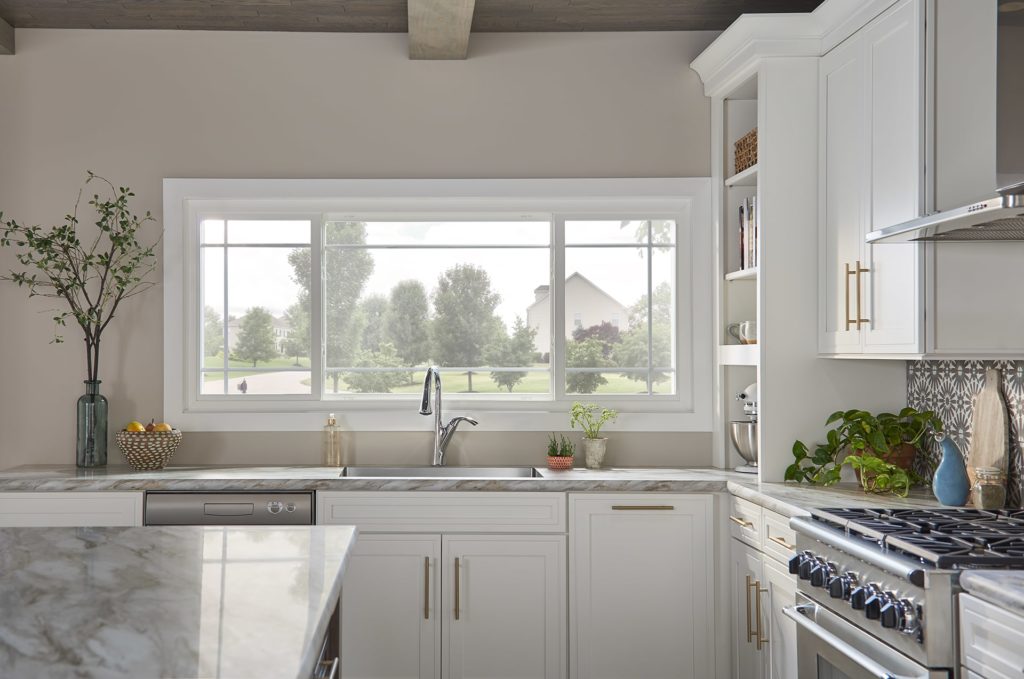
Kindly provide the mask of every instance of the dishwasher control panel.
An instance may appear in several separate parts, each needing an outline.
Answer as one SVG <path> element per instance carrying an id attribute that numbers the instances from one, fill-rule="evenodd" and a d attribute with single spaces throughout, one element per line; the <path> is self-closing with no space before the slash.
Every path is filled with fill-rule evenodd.
<path id="1" fill-rule="evenodd" d="M 145 498 L 144 525 L 310 525 L 314 523 L 313 512 L 313 494 L 309 492 L 213 492 L 148 491 Z"/>

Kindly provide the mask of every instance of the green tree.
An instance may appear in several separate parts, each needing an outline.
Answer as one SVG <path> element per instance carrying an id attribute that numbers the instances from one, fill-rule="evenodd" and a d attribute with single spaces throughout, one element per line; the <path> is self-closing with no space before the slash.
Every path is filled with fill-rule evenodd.
<path id="1" fill-rule="evenodd" d="M 213 307 L 205 306 L 204 311 L 204 328 L 203 332 L 204 356 L 215 356 L 222 350 L 224 343 L 224 325 L 221 316 Z"/>
<path id="2" fill-rule="evenodd" d="M 672 289 L 667 283 L 663 283 L 655 289 L 652 299 L 651 314 L 653 319 L 652 332 L 650 332 L 652 365 L 648 366 L 648 307 L 646 294 L 629 308 L 629 330 L 623 334 L 622 342 L 615 346 L 613 357 L 616 365 L 620 367 L 664 367 L 672 365 Z M 660 383 L 670 379 L 670 374 L 662 371 L 651 371 L 651 383 Z M 644 373 L 630 372 L 622 375 L 634 381 L 646 382 L 648 376 Z"/>
<path id="3" fill-rule="evenodd" d="M 614 363 L 604 356 L 605 342 L 595 338 L 569 342 L 566 346 L 567 352 L 566 363 L 568 368 L 597 368 L 610 367 Z M 601 386 L 607 384 L 607 379 L 600 372 L 568 372 L 566 378 L 566 388 L 569 393 L 586 394 L 594 393 Z"/>
<path id="4" fill-rule="evenodd" d="M 300 358 L 309 356 L 310 342 L 310 319 L 308 310 L 299 303 L 295 303 L 285 311 L 285 319 L 289 326 L 289 331 L 284 344 L 284 354 L 294 357 L 296 367 L 301 365 Z"/>
<path id="5" fill-rule="evenodd" d="M 491 290 L 489 277 L 484 269 L 470 264 L 459 264 L 449 269 L 440 276 L 434 294 L 435 315 L 431 325 L 432 353 L 440 366 L 479 366 L 483 364 L 486 350 L 500 337 L 501 322 L 494 313 L 501 297 Z M 468 373 L 468 391 L 472 392 L 472 371 Z"/>
<path id="6" fill-rule="evenodd" d="M 345 381 L 353 391 L 360 393 L 389 393 L 393 388 L 412 382 L 411 372 L 367 372 L 361 371 L 345 373 Z M 377 351 L 360 351 L 356 360 L 356 367 L 383 368 L 393 368 L 402 367 L 402 361 L 393 344 L 385 341 Z"/>
<path id="7" fill-rule="evenodd" d="M 274 332 L 272 315 L 265 309 L 257 306 L 249 309 L 241 319 L 239 336 L 233 353 L 238 360 L 252 361 L 254 368 L 258 361 L 268 361 L 279 356 Z"/>
<path id="8" fill-rule="evenodd" d="M 326 247 L 322 263 L 324 275 L 324 348 L 327 374 L 333 379 L 333 392 L 338 393 L 341 373 L 337 368 L 352 366 L 361 345 L 360 315 L 356 313 L 365 284 L 373 270 L 373 259 L 369 252 L 360 248 Z M 311 262 L 309 248 L 300 248 L 289 253 L 289 262 L 293 269 L 293 280 L 301 287 L 299 303 L 304 308 L 310 308 Z M 361 222 L 328 222 L 325 232 L 327 245 L 364 245 L 366 240 L 366 225 Z"/>
<path id="9" fill-rule="evenodd" d="M 386 339 L 385 319 L 387 315 L 389 302 L 387 297 L 377 294 L 371 294 L 360 302 L 360 309 L 365 321 L 365 326 L 362 333 L 361 344 L 362 351 L 378 352 Z"/>
<path id="10" fill-rule="evenodd" d="M 524 367 L 530 365 L 535 351 L 535 343 L 536 329 L 528 327 L 520 317 L 516 317 L 511 335 L 503 337 L 492 346 L 487 356 L 489 365 L 500 367 Z M 526 377 L 527 372 L 521 371 L 495 371 L 490 374 L 491 379 L 499 386 L 510 392 Z"/>
<path id="11" fill-rule="evenodd" d="M 393 343 L 404 364 L 408 366 L 419 366 L 428 362 L 430 350 L 430 337 L 428 299 L 424 286 L 417 280 L 406 280 L 396 284 L 390 294 L 388 312 L 385 318 L 386 333 L 389 341 Z"/>
<path id="12" fill-rule="evenodd" d="M 572 336 L 573 340 L 578 342 L 588 339 L 596 339 L 601 341 L 604 345 L 604 356 L 609 358 L 612 354 L 614 345 L 619 343 L 622 339 L 620 329 L 616 326 L 606 321 L 599 324 L 574 330 Z"/>

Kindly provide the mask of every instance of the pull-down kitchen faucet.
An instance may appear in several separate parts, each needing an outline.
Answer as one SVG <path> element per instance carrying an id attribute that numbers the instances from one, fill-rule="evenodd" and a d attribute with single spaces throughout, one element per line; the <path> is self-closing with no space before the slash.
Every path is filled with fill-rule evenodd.
<path id="1" fill-rule="evenodd" d="M 435 367 L 429 367 L 426 372 L 420 411 L 421 415 L 434 415 L 434 444 L 432 466 L 443 466 L 446 448 L 461 422 L 465 421 L 475 426 L 479 424 L 477 420 L 471 417 L 456 416 L 445 425 L 442 424 L 442 385 L 439 370 Z M 431 388 L 433 384 L 433 405 L 431 405 Z"/>

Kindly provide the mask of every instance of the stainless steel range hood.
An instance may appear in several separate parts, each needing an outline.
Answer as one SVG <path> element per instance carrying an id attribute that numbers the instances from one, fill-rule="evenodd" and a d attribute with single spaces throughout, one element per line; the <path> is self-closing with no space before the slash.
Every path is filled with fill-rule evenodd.
<path id="1" fill-rule="evenodd" d="M 871 244 L 901 243 L 917 241 L 936 242 L 1024 241 L 1024 181 L 999 190 L 998 195 L 983 201 L 959 208 L 935 213 L 931 215 L 888 227 L 869 233 L 866 239 Z"/>

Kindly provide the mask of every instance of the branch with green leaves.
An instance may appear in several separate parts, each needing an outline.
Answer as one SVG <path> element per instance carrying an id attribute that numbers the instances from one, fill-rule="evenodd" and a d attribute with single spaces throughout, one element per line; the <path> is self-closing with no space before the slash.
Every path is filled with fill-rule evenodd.
<path id="1" fill-rule="evenodd" d="M 84 185 L 99 181 L 109 190 L 109 198 L 95 194 L 88 202 L 95 212 L 95 235 L 84 236 L 78 215 L 85 187 L 80 190 L 71 214 L 66 215 L 62 223 L 51 227 L 29 226 L 11 219 L 4 220 L 4 214 L 0 210 L 0 247 L 17 248 L 16 259 L 21 268 L 0 277 L 28 290 L 29 296 L 62 300 L 67 307 L 54 310 L 55 335 L 51 343 L 61 343 L 64 339 L 61 330 L 71 318 L 82 329 L 86 346 L 88 380 L 97 380 L 99 371 L 99 348 L 102 335 L 123 301 L 146 291 L 156 283 L 149 279 L 156 267 L 155 243 L 143 246 L 137 238 L 146 223 L 156 221 L 148 211 L 142 218 L 130 211 L 129 203 L 135 194 L 127 187 L 119 187 L 90 171 Z"/>

